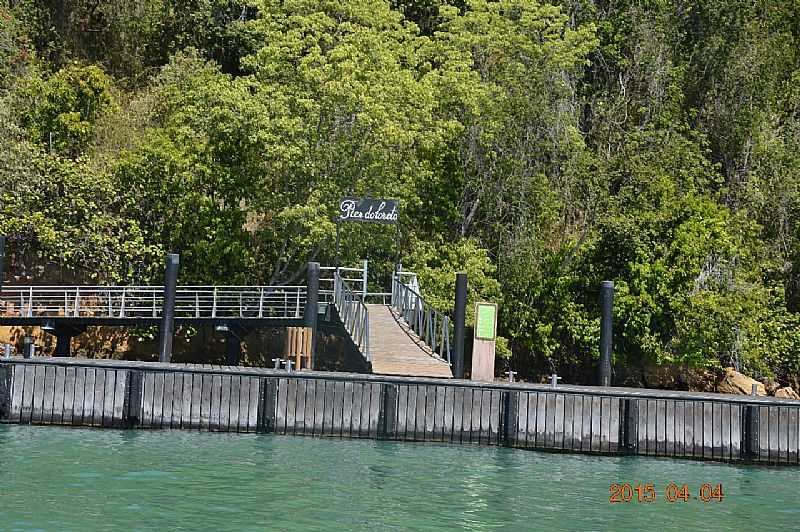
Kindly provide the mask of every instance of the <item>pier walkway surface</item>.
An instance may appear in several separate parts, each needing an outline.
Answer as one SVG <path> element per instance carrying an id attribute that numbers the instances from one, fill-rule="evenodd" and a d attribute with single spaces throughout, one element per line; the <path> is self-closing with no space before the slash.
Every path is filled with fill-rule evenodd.
<path id="1" fill-rule="evenodd" d="M 0 358 L 0 423 L 45 424 L 127 428 L 159 428 L 268 433 L 488 445 L 592 454 L 661 456 L 706 460 L 800 466 L 800 401 L 763 397 L 586 386 L 485 383 L 461 380 L 328 372 L 292 371 L 258 368 L 59 358 Z"/>
<path id="2" fill-rule="evenodd" d="M 438 357 L 431 349 L 398 314 L 391 306 L 376 304 L 367 304 L 370 320 L 370 328 L 374 338 L 370 347 L 371 363 L 373 372 L 378 374 L 451 378 L 452 374 L 450 366 L 446 360 Z"/>

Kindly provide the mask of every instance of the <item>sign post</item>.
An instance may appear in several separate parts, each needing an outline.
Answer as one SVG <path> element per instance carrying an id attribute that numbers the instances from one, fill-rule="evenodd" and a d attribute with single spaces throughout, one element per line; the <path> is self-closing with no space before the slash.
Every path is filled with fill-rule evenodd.
<path id="1" fill-rule="evenodd" d="M 497 319 L 497 305 L 493 303 L 477 302 L 475 309 L 476 316 L 473 345 L 471 379 L 484 382 L 494 382 Z"/>

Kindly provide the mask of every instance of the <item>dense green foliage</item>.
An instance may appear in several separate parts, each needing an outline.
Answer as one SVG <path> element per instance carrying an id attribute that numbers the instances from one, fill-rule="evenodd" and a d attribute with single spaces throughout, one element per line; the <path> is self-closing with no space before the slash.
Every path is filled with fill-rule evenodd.
<path id="1" fill-rule="evenodd" d="M 575 381 L 591 375 L 598 356 L 598 290 L 601 279 L 616 281 L 615 353 L 618 378 L 640 383 L 650 366 L 737 367 L 755 375 L 800 385 L 800 0 L 701 0 L 692 3 L 638 0 L 608 2 L 513 0 L 336 0 L 80 1 L 17 2 L 0 9 L 0 230 L 10 235 L 16 270 L 34 278 L 56 270 L 62 277 L 139 282 L 158 281 L 160 255 L 171 249 L 182 254 L 182 282 L 295 282 L 307 260 L 333 263 L 336 200 L 344 194 L 398 197 L 402 201 L 400 253 L 405 269 L 418 270 L 425 295 L 441 309 L 451 306 L 453 273 L 468 270 L 472 297 L 501 303 L 501 354 L 528 378 L 553 370 Z M 388 272 L 397 258 L 394 230 L 347 225 L 342 255 L 350 264 L 365 256 Z"/>

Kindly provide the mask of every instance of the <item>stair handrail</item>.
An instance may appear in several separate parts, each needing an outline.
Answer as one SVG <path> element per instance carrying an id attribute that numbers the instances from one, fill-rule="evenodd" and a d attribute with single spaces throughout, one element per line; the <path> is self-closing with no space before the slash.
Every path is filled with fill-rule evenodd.
<path id="1" fill-rule="evenodd" d="M 342 278 L 338 270 L 334 274 L 334 305 L 339 315 L 340 320 L 351 339 L 361 352 L 367 362 L 371 361 L 369 342 L 369 314 L 368 309 L 359 292 L 354 291 L 347 281 Z"/>
<path id="2" fill-rule="evenodd" d="M 391 304 L 397 313 L 432 351 L 434 355 L 446 361 L 451 365 L 451 336 L 452 332 L 451 319 L 447 314 L 436 309 L 421 296 L 418 290 L 417 276 L 411 272 L 396 272 L 393 278 Z M 409 284 L 403 281 L 403 276 L 407 276 L 410 280 Z"/>

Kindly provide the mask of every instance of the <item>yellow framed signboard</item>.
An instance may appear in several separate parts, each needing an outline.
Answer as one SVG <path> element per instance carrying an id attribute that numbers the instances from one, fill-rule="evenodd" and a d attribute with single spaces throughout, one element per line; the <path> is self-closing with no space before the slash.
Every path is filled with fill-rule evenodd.
<path id="1" fill-rule="evenodd" d="M 476 317 L 474 333 L 474 339 L 493 341 L 496 339 L 497 311 L 497 303 L 478 302 L 476 305 L 475 315 Z"/>

